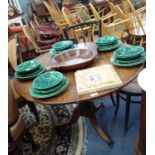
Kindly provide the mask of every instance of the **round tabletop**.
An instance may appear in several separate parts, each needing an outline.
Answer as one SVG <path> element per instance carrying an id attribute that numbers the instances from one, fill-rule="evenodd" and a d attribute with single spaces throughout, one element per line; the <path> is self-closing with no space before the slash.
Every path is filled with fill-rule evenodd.
<path id="1" fill-rule="evenodd" d="M 34 98 L 29 94 L 29 90 L 32 84 L 32 80 L 30 81 L 21 81 L 17 79 L 14 80 L 14 82 L 15 90 L 23 97 L 29 101 L 34 102 L 52 105 L 61 104 L 79 103 L 81 102 L 90 100 L 107 95 L 117 90 L 131 82 L 132 80 L 136 78 L 140 71 L 144 68 L 144 64 L 142 64 L 137 66 L 131 67 L 121 67 L 113 66 L 114 69 L 122 81 L 123 83 L 124 84 L 120 87 L 115 88 L 102 91 L 99 91 L 95 93 L 92 93 L 84 95 L 78 95 L 76 85 L 75 77 L 74 75 L 75 71 L 65 72 L 63 72 L 64 76 L 66 76 L 68 78 L 69 82 L 69 87 L 62 93 L 56 96 L 43 99 Z M 106 64 L 111 64 L 110 59 L 113 53 L 113 51 L 109 51 L 111 52 L 105 52 L 99 53 L 95 60 L 90 64 L 87 68 L 98 66 Z M 52 58 L 51 57 L 50 53 L 45 53 L 36 58 L 39 59 L 41 63 L 48 66 L 48 65 Z M 81 43 L 76 46 L 81 47 L 85 47 L 92 50 L 97 50 L 95 45 L 92 41 L 91 43 Z"/>

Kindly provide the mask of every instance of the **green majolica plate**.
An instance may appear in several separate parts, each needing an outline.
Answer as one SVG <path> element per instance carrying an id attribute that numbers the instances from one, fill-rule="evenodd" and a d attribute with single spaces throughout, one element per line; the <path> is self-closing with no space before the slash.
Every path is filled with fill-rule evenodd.
<path id="1" fill-rule="evenodd" d="M 37 69 L 38 67 L 39 69 L 40 63 L 38 60 L 30 60 L 28 61 L 27 61 L 17 66 L 15 70 L 17 73 L 28 73 L 33 71 Z"/>
<path id="2" fill-rule="evenodd" d="M 63 77 L 63 74 L 57 71 L 50 71 L 52 72 L 47 72 L 39 76 L 35 79 L 33 81 L 32 86 L 34 89 L 43 90 L 51 88 L 55 86 L 60 83 L 63 79 L 64 75 Z"/>
<path id="3" fill-rule="evenodd" d="M 61 83 L 49 89 L 45 90 L 38 90 L 33 88 L 34 93 L 36 93 L 42 95 L 51 93 L 59 90 L 60 89 L 66 84 L 67 80 L 64 76 L 64 80 L 63 78 L 62 82 L 59 82 Z"/>
<path id="4" fill-rule="evenodd" d="M 102 37 L 96 39 L 95 42 L 97 45 L 102 45 L 103 44 L 104 45 L 111 44 L 115 43 L 118 39 L 117 36 L 113 35 L 106 35 Z"/>
<path id="5" fill-rule="evenodd" d="M 119 47 L 122 43 L 122 41 L 121 40 L 117 40 L 117 41 L 114 45 L 113 43 L 110 47 L 109 45 L 107 46 L 98 47 L 98 51 L 102 51 L 100 52 L 104 51 L 108 51 L 113 50 Z"/>
<path id="6" fill-rule="evenodd" d="M 115 56 L 115 55 L 112 56 L 110 60 L 112 63 L 114 65 L 122 67 L 130 67 L 138 65 L 145 62 L 146 58 L 146 55 L 144 51 L 141 55 L 139 60 L 137 62 L 137 59 L 135 59 L 135 62 L 129 63 L 120 63 Z"/>
<path id="7" fill-rule="evenodd" d="M 53 48 L 56 50 L 62 50 L 66 48 L 71 47 L 73 44 L 74 43 L 70 40 L 66 40 L 64 41 L 60 41 L 54 44 L 52 47 Z"/>
<path id="8" fill-rule="evenodd" d="M 135 46 L 128 45 L 124 46 L 118 49 L 114 52 L 115 56 L 119 59 L 123 59 L 121 60 L 125 59 L 132 58 L 132 59 L 137 57 L 138 56 L 143 52 L 144 52 L 144 48 L 140 46 Z"/>
<path id="9" fill-rule="evenodd" d="M 51 56 L 55 56 L 56 54 L 60 54 L 58 53 L 65 51 L 63 50 L 67 50 L 70 49 L 75 48 L 76 45 L 74 43 L 72 46 L 66 49 L 64 49 L 60 51 L 61 50 L 58 51 L 53 48 L 50 50 L 50 52 Z"/>
<path id="10" fill-rule="evenodd" d="M 15 77 L 21 80 L 27 80 L 32 79 L 36 77 L 45 72 L 45 69 L 44 65 L 41 65 L 39 68 L 39 69 L 32 73 L 26 74 L 27 73 L 21 74 L 20 72 L 20 74 L 16 72 L 15 75 Z"/>
<path id="11" fill-rule="evenodd" d="M 62 89 L 57 90 L 57 91 L 46 94 L 39 94 L 34 92 L 34 88 L 32 86 L 29 90 L 29 92 L 32 97 L 39 98 L 46 98 L 58 95 L 59 94 L 65 90 L 68 86 L 69 84 L 68 80 L 66 80 L 66 83 L 60 88 Z"/>
<path id="12" fill-rule="evenodd" d="M 75 47 L 75 45 L 73 44 L 71 45 L 66 47 L 54 48 L 56 51 L 62 51 Z"/>

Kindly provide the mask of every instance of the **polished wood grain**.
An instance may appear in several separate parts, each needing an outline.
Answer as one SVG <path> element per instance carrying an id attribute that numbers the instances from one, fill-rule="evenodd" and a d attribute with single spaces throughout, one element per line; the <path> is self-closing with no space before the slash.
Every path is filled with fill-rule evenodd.
<path id="1" fill-rule="evenodd" d="M 74 71 L 70 72 L 64 72 L 64 75 L 68 78 L 69 82 L 69 87 L 62 93 L 54 97 L 52 97 L 44 99 L 37 99 L 30 96 L 29 91 L 30 86 L 31 88 L 32 82 L 33 81 L 20 81 L 17 79 L 14 80 L 14 85 L 17 92 L 22 96 L 28 100 L 32 102 L 34 102 L 52 105 L 58 104 L 62 104 L 79 103 L 83 101 L 87 101 L 92 99 L 107 95 L 121 88 L 122 87 L 107 90 L 101 91 L 94 95 L 90 94 L 82 95 L 79 96 L 77 93 L 76 84 L 74 75 Z M 113 66 L 118 75 L 123 82 L 123 86 L 127 85 L 130 82 L 137 77 L 137 76 L 144 66 L 143 64 L 139 65 L 134 67 L 124 68 Z M 111 64 L 110 59 L 110 58 L 113 53 L 112 51 L 110 52 L 105 52 L 98 54 L 98 55 L 94 61 L 86 68 L 88 68 L 105 64 Z M 48 66 L 48 65 L 52 59 L 50 55 L 50 53 L 46 53 L 41 55 L 36 59 L 39 59 L 41 63 L 42 63 Z M 77 47 L 86 47 L 89 49 L 93 50 L 97 50 L 95 44 L 93 43 L 82 43 L 77 45 L 79 46 Z"/>

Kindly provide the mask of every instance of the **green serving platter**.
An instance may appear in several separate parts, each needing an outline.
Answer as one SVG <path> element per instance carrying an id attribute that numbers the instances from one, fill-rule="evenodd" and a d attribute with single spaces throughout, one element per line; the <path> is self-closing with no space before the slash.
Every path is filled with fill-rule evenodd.
<path id="1" fill-rule="evenodd" d="M 115 55 L 112 56 L 110 60 L 112 64 L 117 66 L 124 67 L 130 67 L 138 65 L 145 62 L 146 58 L 146 55 L 144 51 L 141 55 L 140 59 L 138 61 L 136 60 L 135 62 L 129 63 L 120 63 L 115 56 Z"/>
<path id="2" fill-rule="evenodd" d="M 73 41 L 69 40 L 64 40 L 66 41 L 61 41 L 57 42 L 54 44 L 53 44 L 52 48 L 56 49 L 57 50 L 61 50 L 71 46 L 74 44 Z"/>
<path id="3" fill-rule="evenodd" d="M 45 90 L 38 90 L 33 88 L 34 93 L 36 93 L 42 95 L 51 93 L 59 90 L 60 89 L 66 84 L 67 80 L 65 77 L 64 77 L 62 81 L 63 82 L 59 82 L 61 83 L 49 89 Z"/>
<path id="4" fill-rule="evenodd" d="M 15 75 L 15 77 L 21 80 L 27 80 L 35 78 L 41 74 L 45 72 L 45 68 L 44 65 L 41 65 L 39 68 L 39 69 L 32 73 L 26 74 L 20 74 L 16 72 Z"/>
<path id="5" fill-rule="evenodd" d="M 32 87 L 35 89 L 42 90 L 48 89 L 53 87 L 60 83 L 63 79 L 64 75 L 63 77 L 63 74 L 57 71 L 50 71 L 52 72 L 47 72 L 41 75 L 34 79 L 32 83 Z"/>
<path id="6" fill-rule="evenodd" d="M 40 66 L 40 62 L 37 60 L 31 60 L 27 61 L 19 65 L 15 68 L 15 71 L 18 73 L 29 73 L 34 71 L 38 69 L 37 68 L 41 67 Z"/>
<path id="7" fill-rule="evenodd" d="M 65 84 L 60 88 L 62 89 L 57 90 L 57 91 L 46 94 L 39 94 L 34 92 L 34 88 L 32 86 L 29 90 L 29 92 L 32 97 L 37 98 L 46 98 L 55 96 L 61 93 L 66 89 L 67 89 L 67 88 L 69 84 L 68 79 L 67 79 Z"/>
<path id="8" fill-rule="evenodd" d="M 144 52 L 144 48 L 140 46 L 135 46 L 128 45 L 124 46 L 118 49 L 114 52 L 115 56 L 119 59 L 123 59 L 121 60 L 125 59 L 129 59 L 127 58 L 131 59 L 129 58 L 133 59 L 137 57 L 143 52 Z"/>
<path id="9" fill-rule="evenodd" d="M 118 39 L 117 36 L 113 35 L 106 35 L 102 37 L 96 39 L 95 42 L 97 45 L 104 45 L 111 44 L 115 43 Z"/>
<path id="10" fill-rule="evenodd" d="M 120 40 L 116 40 L 118 41 L 114 44 L 110 46 L 103 46 L 98 48 L 99 53 L 100 52 L 113 50 L 119 47 L 122 43 L 122 41 Z"/>

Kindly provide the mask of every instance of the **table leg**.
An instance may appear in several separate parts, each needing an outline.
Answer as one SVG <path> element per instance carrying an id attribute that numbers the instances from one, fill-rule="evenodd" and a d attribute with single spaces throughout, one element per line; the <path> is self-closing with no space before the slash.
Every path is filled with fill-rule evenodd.
<path id="1" fill-rule="evenodd" d="M 90 121 L 92 125 L 101 138 L 110 146 L 108 147 L 113 147 L 114 142 L 113 142 L 103 130 L 103 128 L 102 130 L 99 124 L 98 125 L 97 119 L 95 115 L 96 109 L 93 103 L 94 102 L 88 101 L 90 102 L 85 102 L 79 103 L 79 104 L 76 108 L 73 113 L 73 117 L 72 118 L 68 124 L 71 124 L 78 120 L 79 117 L 82 116 L 87 117 Z"/>

